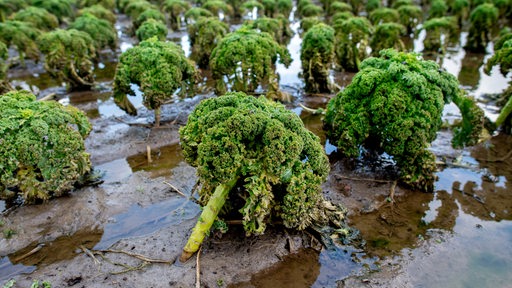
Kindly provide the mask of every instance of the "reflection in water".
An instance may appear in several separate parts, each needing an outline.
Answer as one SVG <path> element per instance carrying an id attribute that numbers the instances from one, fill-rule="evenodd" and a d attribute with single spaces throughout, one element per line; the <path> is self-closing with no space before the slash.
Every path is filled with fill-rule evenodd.
<path id="1" fill-rule="evenodd" d="M 458 75 L 458 79 L 461 85 L 467 90 L 472 91 L 478 88 L 480 80 L 480 75 L 479 70 L 483 64 L 484 54 L 466 53 L 464 57 L 461 62 L 461 67 Z"/>
<path id="2" fill-rule="evenodd" d="M 148 164 L 147 154 L 145 153 L 131 156 L 126 159 L 131 168 L 133 172 L 139 171 L 141 170 L 149 172 L 151 177 L 167 176 L 171 173 L 171 169 L 177 166 L 182 162 L 184 162 L 184 159 L 180 145 L 176 144 L 153 149 L 151 152 L 152 162 Z"/>

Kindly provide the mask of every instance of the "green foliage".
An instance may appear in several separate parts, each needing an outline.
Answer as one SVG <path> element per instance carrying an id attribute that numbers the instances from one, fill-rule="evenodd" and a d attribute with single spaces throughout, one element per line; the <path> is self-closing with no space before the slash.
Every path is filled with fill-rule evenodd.
<path id="1" fill-rule="evenodd" d="M 90 7 L 95 5 L 99 5 L 104 8 L 110 10 L 114 10 L 116 7 L 116 1 L 114 0 L 79 0 L 78 7 Z"/>
<path id="2" fill-rule="evenodd" d="M 36 101 L 35 96 L 25 91 L 14 91 L 0 96 L 0 109 L 2 113 L 0 120 L 0 199 L 12 199 L 18 196 L 22 197 L 26 203 L 33 203 L 40 200 L 47 200 L 53 197 L 58 197 L 69 191 L 77 181 L 90 171 L 89 154 L 85 152 L 84 140 L 92 128 L 86 116 L 79 110 L 71 106 L 62 106 L 59 102 L 49 101 Z"/>
<path id="3" fill-rule="evenodd" d="M 393 22 L 397 23 L 399 20 L 399 14 L 397 10 L 392 8 L 382 7 L 383 8 L 378 8 L 373 10 L 369 15 L 369 19 L 372 23 L 375 27 L 376 26 L 383 23 L 388 23 Z"/>
<path id="4" fill-rule="evenodd" d="M 277 18 L 260 17 L 253 21 L 247 21 L 244 25 L 252 29 L 255 29 L 264 32 L 268 33 L 273 36 L 274 40 L 283 45 L 289 36 L 289 32 L 287 28 L 286 23 Z"/>
<path id="5" fill-rule="evenodd" d="M 35 41 L 40 33 L 40 31 L 34 27 L 31 23 L 12 20 L 10 20 L 0 23 L 0 40 L 7 46 L 15 46 L 19 54 L 22 64 L 24 64 L 25 57 L 30 59 L 39 60 L 39 53 L 37 45 Z"/>
<path id="6" fill-rule="evenodd" d="M 455 0 L 450 4 L 452 14 L 456 17 L 459 27 L 462 27 L 463 21 L 467 20 L 469 8 L 470 5 L 469 0 Z"/>
<path id="7" fill-rule="evenodd" d="M 413 28 L 417 26 L 420 22 L 422 18 L 422 13 L 423 13 L 420 6 L 414 5 L 402 5 L 397 8 L 397 10 L 399 14 L 399 23 L 403 25 L 407 30 L 407 34 L 411 34 L 413 32 Z"/>
<path id="8" fill-rule="evenodd" d="M 92 6 L 83 8 L 79 10 L 77 15 L 80 16 L 86 14 L 90 14 L 95 16 L 100 19 L 103 19 L 108 21 L 112 24 L 114 25 L 116 21 L 116 17 L 114 13 L 100 5 L 97 4 Z"/>
<path id="9" fill-rule="evenodd" d="M 267 224 L 274 219 L 281 219 L 286 227 L 296 228 L 301 230 L 318 223 L 327 224 L 321 187 L 329 172 L 329 163 L 317 136 L 306 129 L 298 116 L 281 105 L 262 97 L 258 98 L 247 96 L 243 93 L 229 93 L 223 96 L 202 101 L 190 115 L 186 126 L 180 128 L 180 141 L 186 161 L 196 168 L 202 185 L 200 202 L 206 205 L 216 186 L 239 178 L 235 188 L 231 189 L 228 200 L 220 214 L 226 214 L 232 211 L 238 211 L 242 214 L 244 228 L 247 234 L 260 234 L 264 232 Z"/>
<path id="10" fill-rule="evenodd" d="M 254 30 L 243 27 L 225 36 L 219 43 L 213 51 L 210 60 L 210 66 L 213 73 L 213 78 L 217 81 L 216 88 L 217 94 L 224 94 L 227 90 L 226 84 L 230 85 L 232 91 L 252 92 L 261 84 L 268 84 L 276 89 L 276 84 L 278 80 L 274 70 L 274 66 L 279 57 L 279 62 L 287 66 L 291 63 L 291 57 L 287 49 L 281 46 L 267 33 Z M 223 78 L 227 76 L 227 83 Z"/>
<path id="11" fill-rule="evenodd" d="M 8 58 L 8 49 L 6 45 L 2 42 L 0 40 L 0 94 L 2 94 L 6 93 L 11 90 L 12 90 L 12 87 L 6 78 L 7 78 L 7 74 L 8 66 L 6 62 Z"/>
<path id="12" fill-rule="evenodd" d="M 164 23 L 154 19 L 149 19 L 144 22 L 140 26 L 136 31 L 136 35 L 140 42 L 149 39 L 153 37 L 157 37 L 159 41 L 163 41 L 166 39 L 168 32 L 167 26 Z"/>
<path id="13" fill-rule="evenodd" d="M 217 15 L 221 12 L 225 14 L 223 15 L 229 16 L 233 14 L 233 8 L 228 4 L 222 0 L 207 0 L 201 7 L 211 12 L 212 14 Z"/>
<path id="14" fill-rule="evenodd" d="M 307 17 L 302 19 L 300 24 L 300 28 L 303 34 L 304 33 L 305 33 L 315 25 L 323 23 L 321 19 L 320 18 L 315 16 L 316 17 Z"/>
<path id="15" fill-rule="evenodd" d="M 495 25 L 498 19 L 499 11 L 493 4 L 486 3 L 478 6 L 471 12 L 470 17 L 470 25 L 468 37 L 465 49 L 472 52 L 477 52 L 484 53 L 487 45 L 490 40 L 490 36 L 489 35 L 493 26 Z"/>
<path id="16" fill-rule="evenodd" d="M 28 4 L 24 1 L 20 0 L 0 0 L 0 22 L 2 22 L 6 20 L 7 16 L 8 16 L 17 11 L 26 7 L 27 5 Z"/>
<path id="17" fill-rule="evenodd" d="M 138 18 L 134 21 L 133 22 L 133 30 L 136 31 L 145 21 L 149 19 L 153 19 L 163 23 L 167 22 L 166 21 L 165 16 L 160 10 L 154 9 L 148 9 L 140 14 Z"/>
<path id="18" fill-rule="evenodd" d="M 402 6 L 414 5 L 414 4 L 412 0 L 398 0 L 393 2 L 392 7 L 393 9 L 397 9 Z"/>
<path id="19" fill-rule="evenodd" d="M 371 13 L 373 11 L 382 7 L 381 1 L 379 0 L 367 0 L 365 8 L 366 8 L 367 13 Z"/>
<path id="20" fill-rule="evenodd" d="M 49 31 L 54 29 L 58 27 L 59 23 L 57 17 L 46 10 L 45 9 L 31 6 L 17 12 L 10 18 L 13 20 L 23 22 L 31 23 L 33 27 L 38 27 L 38 29 L 45 31 Z"/>
<path id="21" fill-rule="evenodd" d="M 96 50 L 94 44 L 94 40 L 85 32 L 73 29 L 67 30 L 58 29 L 43 34 L 37 39 L 40 50 L 45 56 L 44 68 L 53 76 L 60 80 L 67 82 L 70 90 L 84 90 L 91 89 L 94 84 L 94 77 L 92 69 L 93 62 L 96 58 Z"/>
<path id="22" fill-rule="evenodd" d="M 277 11 L 278 13 L 284 15 L 287 19 L 290 14 L 292 10 L 293 6 L 292 0 L 277 0 Z"/>
<path id="23" fill-rule="evenodd" d="M 195 7 L 188 9 L 184 16 L 186 23 L 189 24 L 200 19 L 202 17 L 211 17 L 215 16 L 209 11 L 203 8 L 199 7 Z"/>
<path id="24" fill-rule="evenodd" d="M 372 49 L 372 56 L 376 56 L 379 55 L 381 50 L 391 48 L 401 51 L 405 50 L 405 47 L 400 37 L 400 36 L 406 32 L 406 29 L 403 25 L 395 23 L 384 23 L 376 26 L 375 32 L 371 40 L 370 45 Z"/>
<path id="25" fill-rule="evenodd" d="M 245 1 L 242 5 L 242 10 L 245 11 L 251 11 L 255 8 L 259 9 L 258 10 L 258 14 L 261 15 L 263 14 L 264 10 L 264 6 L 259 1 L 255 0 L 248 0 L 250 1 Z"/>
<path id="26" fill-rule="evenodd" d="M 305 87 L 305 91 L 315 93 L 327 93 L 331 92 L 332 85 L 329 79 L 329 71 L 333 64 L 335 51 L 334 42 L 335 42 L 334 29 L 326 24 L 317 24 L 307 31 L 304 36 L 301 48 L 301 59 L 303 70 L 303 74 L 306 86 Z"/>
<path id="27" fill-rule="evenodd" d="M 181 17 L 186 11 L 190 9 L 190 5 L 191 4 L 186 1 L 180 0 L 166 0 L 162 5 L 162 10 L 165 12 L 169 13 L 170 23 L 172 29 L 179 30 L 181 26 Z"/>
<path id="28" fill-rule="evenodd" d="M 360 62 L 367 57 L 367 49 L 370 37 L 373 32 L 373 27 L 367 18 L 363 17 L 353 17 L 342 21 L 338 21 L 332 26 L 335 30 L 336 44 L 336 56 L 339 64 L 344 70 L 357 72 L 359 69 Z"/>
<path id="29" fill-rule="evenodd" d="M 309 17 L 322 16 L 323 14 L 323 8 L 313 3 L 308 3 L 310 4 L 305 5 L 299 12 L 301 16 L 305 17 Z"/>
<path id="30" fill-rule="evenodd" d="M 74 18 L 74 11 L 72 7 L 72 1 L 66 0 L 32 0 L 32 6 L 45 9 L 46 10 L 57 17 L 60 23 L 64 23 L 63 22 L 65 18 Z"/>
<path id="31" fill-rule="evenodd" d="M 333 14 L 344 12 L 348 12 L 352 13 L 352 7 L 350 4 L 343 2 L 336 1 L 331 4 L 328 11 L 327 10 L 327 15 L 330 16 L 335 15 Z"/>
<path id="32" fill-rule="evenodd" d="M 456 19 L 455 17 L 442 17 L 440 18 L 433 18 L 428 20 L 424 22 L 422 27 L 426 32 L 426 36 L 424 40 L 424 52 L 439 52 L 443 53 L 446 49 L 447 39 L 448 39 L 457 32 L 458 29 Z M 444 38 L 444 42 L 442 41 Z"/>
<path id="33" fill-rule="evenodd" d="M 448 6 L 445 1 L 446 0 L 433 0 L 429 10 L 429 19 L 434 18 L 439 18 L 445 16 L 448 10 Z"/>
<path id="34" fill-rule="evenodd" d="M 342 22 L 350 18 L 354 17 L 353 13 L 351 12 L 337 12 L 331 17 L 331 21 L 333 28 L 335 25 L 339 25 Z"/>
<path id="35" fill-rule="evenodd" d="M 171 98 L 178 88 L 186 89 L 185 85 L 194 82 L 197 73 L 194 63 L 187 59 L 181 47 L 174 43 L 158 41 L 157 37 L 153 37 L 128 50 L 121 55 L 114 79 L 114 99 L 116 103 L 126 105 L 121 107 L 131 114 L 136 114 L 135 109 L 127 99 L 127 94 L 135 95 L 131 87 L 131 83 L 138 85 L 143 94 L 143 103 L 146 108 L 155 110 L 155 125 L 159 126 L 159 115 L 160 106 L 167 100 Z"/>
<path id="36" fill-rule="evenodd" d="M 400 179 L 406 184 L 424 191 L 432 191 L 435 178 L 433 173 L 436 169 L 435 157 L 428 149 L 442 123 L 441 118 L 444 104 L 453 101 L 457 104 L 463 104 L 466 116 L 474 116 L 468 123 L 477 118 L 483 122 L 482 113 L 475 104 L 469 104 L 459 88 L 459 83 L 453 75 L 441 70 L 435 62 L 422 60 L 418 54 L 399 52 L 389 49 L 381 51 L 381 58 L 369 58 L 361 63 L 361 69 L 355 76 L 350 84 L 328 103 L 325 120 L 325 126 L 328 136 L 337 146 L 340 152 L 350 157 L 358 157 L 361 146 L 390 154 L 400 169 Z M 482 125 L 477 125 L 474 120 L 475 126 L 456 130 L 454 145 L 463 145 L 473 143 L 474 139 L 462 139 L 462 136 L 478 134 L 473 131 L 480 131 Z"/>
<path id="37" fill-rule="evenodd" d="M 85 32 L 89 35 L 94 42 L 94 45 L 97 52 L 107 47 L 109 47 L 112 51 L 116 51 L 117 41 L 117 32 L 113 25 L 109 21 L 102 19 L 100 19 L 95 16 L 91 14 L 84 14 L 77 18 L 76 18 L 74 22 L 69 25 L 69 29 L 74 29 Z"/>
<path id="38" fill-rule="evenodd" d="M 196 22 L 188 26 L 188 31 L 191 47 L 191 58 L 197 63 L 199 67 L 204 68 L 208 67 L 210 56 L 213 50 L 224 36 L 229 33 L 229 26 L 215 17 L 211 17 L 209 18 L 201 18 Z"/>
<path id="39" fill-rule="evenodd" d="M 114 10 L 116 6 L 115 0 L 80 0 L 79 3 L 79 7 L 88 7 L 96 5 L 99 5 L 109 10 Z"/>
<path id="40" fill-rule="evenodd" d="M 136 0 L 134 1 L 130 1 L 126 6 L 123 12 L 126 14 L 133 20 L 137 19 L 143 12 L 150 9 L 154 9 L 158 10 L 158 7 L 145 0 Z"/>

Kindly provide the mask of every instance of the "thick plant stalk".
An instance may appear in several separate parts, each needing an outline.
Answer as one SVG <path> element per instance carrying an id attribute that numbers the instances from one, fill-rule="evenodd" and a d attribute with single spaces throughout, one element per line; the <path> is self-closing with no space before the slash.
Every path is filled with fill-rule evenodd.
<path id="1" fill-rule="evenodd" d="M 183 250 L 180 260 L 182 262 L 186 261 L 196 252 L 197 252 L 205 237 L 208 233 L 221 208 L 222 208 L 230 191 L 237 182 L 237 178 L 236 178 L 226 183 L 218 185 L 204 208 Z"/>
<path id="2" fill-rule="evenodd" d="M 495 123 L 497 128 L 498 127 L 501 126 L 505 120 L 510 114 L 512 111 L 512 97 L 510 97 L 510 98 L 502 109 Z"/>

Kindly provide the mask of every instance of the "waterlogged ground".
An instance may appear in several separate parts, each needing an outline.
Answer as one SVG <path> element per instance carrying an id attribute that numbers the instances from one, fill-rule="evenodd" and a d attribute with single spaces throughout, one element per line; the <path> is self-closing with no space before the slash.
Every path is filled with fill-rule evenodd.
<path id="1" fill-rule="evenodd" d="M 322 138 L 332 165 L 328 180 L 324 185 L 325 197 L 348 208 L 350 224 L 359 229 L 366 242 L 365 247 L 339 246 L 334 250 L 325 250 L 311 234 L 286 230 L 282 226 L 269 227 L 263 236 L 245 237 L 241 228 L 234 223 L 226 235 L 212 235 L 202 248 L 199 261 L 195 257 L 186 263 L 175 263 L 200 210 L 199 206 L 180 194 L 190 195 L 196 182 L 195 170 L 183 161 L 179 145 L 178 129 L 186 122 L 188 114 L 200 100 L 213 96 L 208 71 L 203 71 L 204 81 L 198 94 L 190 98 L 177 98 L 163 109 L 163 128 L 151 129 L 144 125 L 153 121 L 153 113 L 143 108 L 140 93 L 131 99 L 140 112 L 137 117 L 128 116 L 116 107 L 111 97 L 112 81 L 116 64 L 116 54 L 105 54 L 102 63 L 96 67 L 97 91 L 68 94 L 62 84 L 55 81 L 38 65 L 30 63 L 28 69 L 12 68 L 9 77 L 16 85 L 32 91 L 41 97 L 54 92 L 60 102 L 74 105 L 85 111 L 93 123 L 93 130 L 86 143 L 95 170 L 102 174 L 104 182 L 96 186 L 78 189 L 69 195 L 40 205 L 8 207 L 0 201 L 2 238 L 0 235 L 0 284 L 15 278 L 18 287 L 29 287 L 33 280 L 47 280 L 55 287 L 194 287 L 197 270 L 203 287 L 508 287 L 512 281 L 512 189 L 511 137 L 497 135 L 473 148 L 454 150 L 450 148 L 451 132 L 441 131 L 431 148 L 440 162 L 434 193 L 428 194 L 395 187 L 393 200 L 389 196 L 397 170 L 390 159 L 375 161 L 342 159 L 322 133 L 322 117 L 300 109 L 299 103 L 315 108 L 324 107 L 332 95 L 304 95 L 301 78 L 299 22 L 293 22 L 292 29 L 296 32 L 287 46 L 294 60 L 289 68 L 277 65 L 281 88 L 292 95 L 294 101 L 286 106 L 300 115 L 307 127 Z M 462 86 L 472 95 L 478 98 L 488 117 L 495 119 L 494 96 L 505 88 L 508 80 L 495 70 L 490 77 L 481 72 L 488 55 L 468 54 L 461 48 L 467 34 L 461 33 L 458 47 L 452 47 L 444 58 L 435 59 L 448 71 L 457 76 Z M 129 24 L 121 16 L 117 24 L 121 41 L 119 54 L 136 43 L 122 31 Z M 185 31 L 171 33 L 168 38 L 178 43 L 189 53 L 188 38 Z M 341 88 L 349 83 L 353 74 L 333 72 L 332 77 Z M 447 105 L 444 119 L 451 123 L 459 118 L 456 106 Z M 410 41 L 411 49 L 421 52 L 422 34 Z M 148 148 L 153 161 L 148 162 Z"/>

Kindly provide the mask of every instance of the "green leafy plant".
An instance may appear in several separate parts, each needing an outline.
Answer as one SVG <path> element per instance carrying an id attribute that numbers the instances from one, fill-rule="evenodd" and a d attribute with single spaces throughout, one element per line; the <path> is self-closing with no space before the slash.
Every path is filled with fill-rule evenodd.
<path id="1" fill-rule="evenodd" d="M 367 49 L 370 38 L 373 32 L 373 27 L 366 17 L 352 17 L 345 20 L 336 22 L 333 26 L 335 31 L 336 43 L 336 56 L 339 64 L 344 70 L 357 72 L 359 69 L 360 62 L 368 56 Z"/>
<path id="2" fill-rule="evenodd" d="M 200 199 L 201 205 L 206 205 L 182 253 L 181 260 L 185 261 L 196 251 L 209 231 L 218 214 L 240 213 L 243 220 L 243 226 L 247 235 L 264 233 L 267 225 L 275 220 L 282 220 L 286 227 L 302 230 L 311 227 L 321 227 L 333 222 L 343 228 L 344 211 L 323 199 L 321 187 L 327 176 L 330 168 L 329 163 L 317 136 L 305 128 L 300 118 L 281 104 L 274 102 L 263 97 L 257 98 L 238 92 L 204 100 L 199 104 L 189 116 L 187 125 L 180 129 L 180 141 L 186 161 L 196 167 L 201 184 Z M 350 231 L 344 230 L 346 236 Z"/>
<path id="3" fill-rule="evenodd" d="M 43 34 L 38 39 L 38 44 L 41 51 L 45 56 L 45 60 L 44 67 L 52 76 L 63 81 L 67 82 L 69 86 L 69 90 L 89 90 L 94 86 L 93 62 L 96 58 L 95 41 L 85 32 L 73 29 L 67 30 L 57 29 Z"/>
<path id="4" fill-rule="evenodd" d="M 91 125 L 83 112 L 71 106 L 64 106 L 57 102 L 51 101 L 37 101 L 35 96 L 26 91 L 13 91 L 0 96 L 0 108 L 2 115 L 0 122 L 0 199 L 12 199 L 18 196 L 22 197 L 27 204 L 60 196 L 68 192 L 76 182 L 86 175 L 90 170 L 89 154 L 85 152 L 84 140 L 91 129 Z"/>
<path id="5" fill-rule="evenodd" d="M 181 19 L 185 12 L 190 9 L 190 3 L 186 1 L 180 0 L 165 0 L 162 5 L 162 10 L 165 12 L 169 13 L 170 24 L 172 29 L 177 30 L 181 29 Z"/>
<path id="6" fill-rule="evenodd" d="M 496 23 L 498 19 L 499 11 L 493 4 L 486 3 L 480 5 L 473 9 L 470 15 L 470 25 L 468 37 L 466 45 L 464 48 L 469 51 L 474 52 L 485 53 L 486 47 L 490 40 L 490 33 L 492 28 Z"/>
<path id="7" fill-rule="evenodd" d="M 401 51 L 405 50 L 405 45 L 401 39 L 401 35 L 405 33 L 406 29 L 403 25 L 396 23 L 390 22 L 392 23 L 383 23 L 376 26 L 375 31 L 372 38 L 370 42 L 370 46 L 372 49 L 372 56 L 378 56 L 381 50 L 391 48 Z"/>
<path id="8" fill-rule="evenodd" d="M 160 124 L 160 107 L 165 101 L 170 99 L 179 87 L 184 92 L 186 85 L 194 82 L 197 73 L 194 63 L 186 58 L 181 47 L 174 43 L 160 41 L 155 37 L 142 41 L 139 45 L 129 49 L 121 55 L 114 79 L 114 100 L 123 110 L 132 115 L 136 115 L 136 110 L 127 98 L 127 94 L 135 95 L 131 87 L 132 83 L 138 85 L 143 94 L 143 103 L 146 108 L 155 110 L 155 125 L 157 128 Z"/>
<path id="9" fill-rule="evenodd" d="M 109 10 L 114 10 L 116 6 L 116 1 L 114 0 L 80 0 L 79 3 L 79 7 L 88 7 L 96 5 L 99 5 Z"/>
<path id="10" fill-rule="evenodd" d="M 213 50 L 224 36 L 229 33 L 229 26 L 215 17 L 210 17 L 208 18 L 201 18 L 196 22 L 188 26 L 188 31 L 190 43 L 192 48 L 191 51 L 191 58 L 197 63 L 200 68 L 207 68 L 209 64 L 209 60 Z"/>
<path id="11" fill-rule="evenodd" d="M 455 17 L 443 17 L 439 18 L 433 18 L 428 20 L 424 22 L 422 27 L 426 32 L 426 36 L 424 40 L 424 52 L 437 52 L 444 53 L 446 49 L 447 41 L 450 37 L 456 33 L 458 29 L 456 19 Z"/>
<path id="12" fill-rule="evenodd" d="M 137 19 L 143 12 L 150 9 L 154 9 L 158 10 L 158 7 L 151 3 L 147 1 L 143 0 L 136 0 L 134 1 L 130 1 L 125 7 L 123 12 L 126 14 L 133 20 Z"/>
<path id="13" fill-rule="evenodd" d="M 202 17 L 214 17 L 213 13 L 208 10 L 205 9 L 200 7 L 191 7 L 184 15 L 185 21 L 188 24 L 194 23 L 192 22 L 197 21 Z"/>
<path id="14" fill-rule="evenodd" d="M 406 27 L 407 32 L 405 32 L 409 35 L 414 32 L 414 28 L 419 24 L 422 18 L 422 13 L 423 13 L 420 6 L 414 5 L 402 5 L 397 8 L 397 10 L 399 14 L 399 23 Z"/>
<path id="15" fill-rule="evenodd" d="M 429 14 L 428 19 L 444 17 L 446 14 L 448 10 L 448 6 L 445 1 L 446 0 L 433 0 L 429 10 Z"/>
<path id="16" fill-rule="evenodd" d="M 373 10 L 372 11 L 369 15 L 369 19 L 375 27 L 376 26 L 380 24 L 393 22 L 391 23 L 398 23 L 400 16 L 397 10 L 395 9 L 385 7 L 381 7 Z"/>
<path id="17" fill-rule="evenodd" d="M 165 16 L 160 10 L 154 9 L 148 9 L 140 14 L 138 18 L 134 21 L 133 22 L 133 31 L 135 31 L 146 21 L 150 19 L 153 19 L 162 23 L 166 22 Z"/>
<path id="18" fill-rule="evenodd" d="M 140 42 L 149 39 L 153 37 L 157 37 L 159 41 L 163 41 L 166 39 L 168 32 L 167 26 L 163 22 L 153 19 L 148 19 L 140 25 L 140 26 L 136 31 L 135 33 Z"/>
<path id="19" fill-rule="evenodd" d="M 66 18 L 74 18 L 74 11 L 72 5 L 72 1 L 66 0 L 32 0 L 32 6 L 45 9 L 46 10 L 57 17 L 60 23 L 63 23 Z"/>
<path id="20" fill-rule="evenodd" d="M 233 15 L 233 8 L 223 0 L 207 0 L 201 7 L 209 11 L 216 16 L 217 16 L 221 11 L 224 15 L 229 16 Z"/>
<path id="21" fill-rule="evenodd" d="M 274 40 L 281 44 L 284 44 L 291 34 L 291 31 L 289 31 L 286 21 L 282 21 L 283 19 L 277 18 L 259 17 L 253 21 L 248 21 L 244 24 L 252 29 L 255 29 L 264 32 L 268 33 L 273 36 Z"/>
<path id="22" fill-rule="evenodd" d="M 330 69 L 334 63 L 335 45 L 334 29 L 326 24 L 317 24 L 307 31 L 304 36 L 301 48 L 301 59 L 303 70 L 303 75 L 305 82 L 305 91 L 315 93 L 329 93 L 332 89 L 332 84 L 329 78 L 329 73 Z"/>
<path id="23" fill-rule="evenodd" d="M 15 0 L 0 0 L 0 22 L 4 22 L 7 18 L 7 16 L 8 16 L 15 12 L 24 8 L 28 5 L 25 1 Z"/>
<path id="24" fill-rule="evenodd" d="M 38 27 L 38 29 L 45 31 L 49 31 L 54 29 L 58 27 L 59 23 L 57 17 L 46 10 L 45 9 L 31 6 L 21 10 L 12 15 L 10 19 L 17 21 L 31 23 L 34 27 Z"/>
<path id="25" fill-rule="evenodd" d="M 253 92 L 259 85 L 268 84 L 270 92 L 275 93 L 279 96 L 278 81 L 274 66 L 277 61 L 287 66 L 291 63 L 291 58 L 287 49 L 281 46 L 267 33 L 254 30 L 243 27 L 235 31 L 226 35 L 218 44 L 213 51 L 210 60 L 210 66 L 213 73 L 213 77 L 216 81 L 216 90 L 217 94 L 224 94 L 230 85 L 232 91 Z"/>
<path id="26" fill-rule="evenodd" d="M 491 71 L 494 66 L 499 65 L 500 72 L 505 76 L 512 71 L 512 31 L 509 29 L 505 29 L 501 31 L 499 39 L 495 43 L 494 50 L 494 54 L 487 62 L 484 70 L 486 74 L 490 75 Z M 498 102 L 498 105 L 501 106 L 501 110 L 495 122 L 496 129 L 501 126 L 506 134 L 512 134 L 512 81 L 504 92 Z"/>
<path id="27" fill-rule="evenodd" d="M 100 19 L 95 16 L 91 14 L 84 14 L 76 18 L 74 22 L 69 25 L 69 29 L 74 29 L 85 32 L 90 36 L 94 43 L 95 48 L 97 53 L 98 52 L 103 49 L 108 47 L 115 52 L 117 44 L 117 32 L 113 25 L 109 21 L 102 19 Z"/>
<path id="28" fill-rule="evenodd" d="M 86 14 L 90 14 L 96 16 L 97 18 L 106 20 L 113 24 L 115 24 L 116 20 L 116 16 L 115 15 L 112 11 L 107 9 L 100 5 L 96 4 L 89 7 L 86 7 L 79 10 L 77 14 L 79 16 Z"/>
<path id="29" fill-rule="evenodd" d="M 7 63 L 8 55 L 8 50 L 6 45 L 2 42 L 0 42 L 0 94 L 4 94 L 13 89 L 8 80 L 7 79 L 7 73 L 8 67 Z"/>
<path id="30" fill-rule="evenodd" d="M 4 43 L 7 47 L 11 46 L 15 46 L 18 52 L 21 64 L 24 66 L 25 64 L 24 58 L 33 59 L 37 61 L 39 58 L 39 51 L 37 45 L 35 41 L 40 33 L 40 31 L 34 27 L 31 23 L 12 20 L 7 20 L 7 21 L 0 23 L 0 41 Z"/>
<path id="31" fill-rule="evenodd" d="M 400 180 L 411 187 L 424 191 L 432 191 L 435 178 L 433 173 L 436 169 L 435 157 L 427 148 L 436 137 L 436 133 L 441 127 L 442 121 L 441 117 L 445 103 L 454 102 L 460 109 L 464 121 L 456 128 L 452 144 L 456 147 L 475 144 L 483 128 L 484 113 L 472 99 L 465 97 L 459 87 L 459 83 L 453 75 L 441 70 L 435 62 L 422 60 L 419 54 L 398 52 L 392 49 L 382 50 L 379 58 L 369 58 L 361 63 L 361 69 L 355 76 L 349 85 L 328 103 L 325 120 L 325 128 L 331 141 L 338 147 L 338 151 L 349 157 L 359 157 L 361 147 L 380 153 L 385 152 L 392 156 L 400 170 Z"/>

